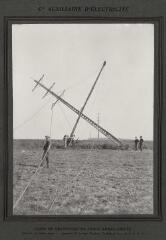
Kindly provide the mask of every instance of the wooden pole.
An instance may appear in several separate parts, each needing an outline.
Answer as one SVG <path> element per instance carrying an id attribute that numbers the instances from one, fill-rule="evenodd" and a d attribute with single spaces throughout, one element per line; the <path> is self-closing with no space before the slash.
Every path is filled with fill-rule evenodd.
<path id="1" fill-rule="evenodd" d="M 103 69 L 106 64 L 106 61 L 104 61 L 99 73 L 98 74 L 96 79 L 87 97 L 82 108 L 81 109 L 75 124 L 71 132 L 70 137 L 71 137 L 73 136 L 79 121 L 81 117 L 81 113 L 82 114 L 87 103 L 95 87 L 98 80 Z"/>

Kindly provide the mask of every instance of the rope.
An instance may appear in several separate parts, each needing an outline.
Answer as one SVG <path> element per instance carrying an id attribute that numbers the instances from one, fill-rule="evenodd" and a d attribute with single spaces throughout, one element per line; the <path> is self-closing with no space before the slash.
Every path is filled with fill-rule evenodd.
<path id="1" fill-rule="evenodd" d="M 41 110 L 46 106 L 47 106 L 48 102 L 49 104 L 52 98 L 51 98 L 43 105 L 33 114 L 28 118 L 21 123 L 17 125 L 14 129 L 14 131 L 18 129 L 26 124 L 36 117 Z M 56 93 L 59 94 L 59 93 L 60 92 Z"/>
<path id="2" fill-rule="evenodd" d="M 23 191 L 20 195 L 16 202 L 15 203 L 13 207 L 15 209 L 23 197 L 25 193 L 31 184 L 33 180 L 37 174 L 40 169 L 40 168 L 42 164 L 45 159 L 46 156 L 50 149 L 52 144 L 50 140 L 50 144 L 47 150 L 44 155 L 44 157 L 43 155 L 38 166 L 35 172 L 32 176 L 29 182 Z M 42 109 L 50 102 L 50 98 L 49 101 L 40 108 L 36 113 L 32 115 L 32 117 L 25 121 L 23 122 L 25 123 L 21 124 L 22 125 L 33 119 L 39 112 Z M 51 108 L 51 114 L 50 129 L 50 137 L 51 139 L 52 132 L 53 116 L 53 108 Z M 56 102 L 57 104 L 57 101 Z"/>
<path id="3" fill-rule="evenodd" d="M 54 114 L 53 109 L 52 107 L 51 112 L 51 116 L 50 129 L 50 137 L 51 139 L 52 132 L 52 128 L 53 116 L 53 112 Z"/>
<path id="4" fill-rule="evenodd" d="M 84 167 L 87 163 L 89 160 L 90 155 L 89 153 L 82 167 L 78 173 L 72 180 L 71 182 L 73 182 L 77 180 L 77 179 L 80 175 L 84 169 Z M 48 211 L 50 212 L 51 211 L 56 199 L 57 198 L 54 198 L 49 207 Z M 91 153 L 94 145 L 94 141 L 93 143 L 93 145 L 91 148 L 90 154 Z M 75 184 L 72 185 L 74 188 L 77 183 L 76 181 Z M 67 185 L 68 187 L 68 184 Z M 69 199 L 69 196 L 68 197 Z"/>
<path id="5" fill-rule="evenodd" d="M 43 105 L 32 115 L 30 115 L 32 116 L 28 118 L 14 128 L 14 131 L 18 129 L 26 124 L 36 117 L 41 110 L 51 101 L 51 97 L 49 100 L 50 101 L 48 101 Z"/>
<path id="6" fill-rule="evenodd" d="M 71 124 L 66 115 L 64 111 L 63 110 L 62 106 L 60 105 L 58 105 L 61 111 L 62 112 L 65 119 L 69 127 L 71 127 Z"/>
<path id="7" fill-rule="evenodd" d="M 34 178 L 37 174 L 44 160 L 46 155 L 48 152 L 50 148 L 50 145 L 49 147 L 42 158 L 41 159 L 41 160 L 35 172 L 32 176 L 29 182 L 23 191 L 20 195 L 16 202 L 15 203 L 13 208 L 15 209 L 25 193 L 31 184 Z"/>
<path id="8" fill-rule="evenodd" d="M 16 202 L 15 203 L 13 207 L 15 209 L 23 197 L 25 193 L 29 187 L 36 176 L 38 172 L 39 171 L 42 164 L 45 159 L 45 158 L 51 147 L 51 142 L 47 150 L 44 155 L 45 156 L 42 156 L 39 164 L 35 172 L 30 179 L 30 180 L 23 191 L 20 195 Z M 52 113 L 51 114 L 50 131 L 50 138 L 51 136 L 52 127 L 53 117 L 53 109 L 51 109 Z"/>

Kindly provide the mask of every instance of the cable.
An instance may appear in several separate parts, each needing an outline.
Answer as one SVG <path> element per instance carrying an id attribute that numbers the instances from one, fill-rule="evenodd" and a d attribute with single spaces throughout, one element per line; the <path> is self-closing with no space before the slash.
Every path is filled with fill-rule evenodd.
<path id="1" fill-rule="evenodd" d="M 60 109 L 63 114 L 66 121 L 69 127 L 71 128 L 71 124 L 66 115 L 64 111 L 63 110 L 63 109 L 60 104 L 58 105 Z"/>
<path id="2" fill-rule="evenodd" d="M 89 160 L 90 156 L 90 154 L 89 154 L 88 154 L 86 159 L 83 165 L 80 170 L 77 174 L 71 181 L 69 184 L 71 185 L 69 186 L 75 187 L 77 183 L 76 181 L 84 169 L 85 166 Z M 49 205 L 48 211 L 50 212 L 55 202 L 56 198 L 54 198 L 51 202 L 50 207 Z M 90 153 L 91 153 L 94 146 L 94 141 L 93 144 L 90 150 Z M 68 186 L 68 184 L 65 185 Z M 73 183 L 74 181 L 74 185 Z M 69 199 L 69 196 L 68 197 Z"/>
<path id="3" fill-rule="evenodd" d="M 50 101 L 48 101 L 43 105 L 32 115 L 31 114 L 31 118 L 30 116 L 29 118 L 25 120 L 14 128 L 14 131 L 20 128 L 29 122 L 38 115 L 38 113 L 51 101 L 51 97 L 49 100 Z"/>
<path id="4" fill-rule="evenodd" d="M 45 153 L 45 154 L 41 159 L 39 164 L 35 172 L 31 177 L 30 180 L 23 191 L 20 195 L 16 202 L 15 203 L 13 207 L 15 209 L 20 201 L 23 197 L 25 193 L 31 184 L 34 178 L 37 174 L 41 166 L 43 161 L 44 161 L 46 155 L 49 150 L 49 147 L 46 152 Z"/>
<path id="5" fill-rule="evenodd" d="M 46 106 L 47 106 L 48 102 L 49 104 L 50 102 L 52 98 L 53 97 L 49 98 L 49 100 L 43 105 L 32 115 L 21 123 L 19 124 L 13 129 L 14 131 L 18 129 L 23 126 L 29 122 L 38 115 L 39 112 Z M 56 93 L 59 94 L 59 93 L 60 92 Z"/>
<path id="6" fill-rule="evenodd" d="M 52 107 L 51 111 L 51 115 L 50 128 L 50 138 L 52 134 L 52 128 L 53 116 L 53 112 L 54 114 L 53 109 Z"/>
<path id="7" fill-rule="evenodd" d="M 42 156 L 39 164 L 35 172 L 31 177 L 30 180 L 26 186 L 23 191 L 20 195 L 16 202 L 15 203 L 13 207 L 15 209 L 17 206 L 19 202 L 20 202 L 24 195 L 27 190 L 31 184 L 33 180 L 36 176 L 38 172 L 39 171 L 41 166 L 42 166 L 43 161 L 44 161 L 47 154 L 51 147 L 51 142 L 47 150 L 44 155 L 45 156 Z M 50 130 L 50 137 L 51 135 L 52 126 L 53 120 L 53 109 L 50 111 L 52 111 L 51 115 Z"/>

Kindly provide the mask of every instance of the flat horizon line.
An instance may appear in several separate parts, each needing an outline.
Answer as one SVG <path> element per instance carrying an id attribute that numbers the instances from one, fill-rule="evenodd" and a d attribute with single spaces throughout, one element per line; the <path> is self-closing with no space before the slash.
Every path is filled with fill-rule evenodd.
<path id="1" fill-rule="evenodd" d="M 90 140 L 96 140 L 97 141 L 102 140 L 109 141 L 109 139 L 105 138 L 98 138 L 100 139 L 96 138 L 87 138 L 85 139 L 78 139 L 79 141 Z M 44 138 L 15 138 L 12 140 L 44 140 Z M 134 141 L 134 137 L 133 139 L 129 138 L 119 138 L 119 140 Z M 148 139 L 142 138 L 146 141 L 155 141 L 152 139 Z M 64 139 L 60 138 L 55 139 L 57 138 L 52 138 L 52 140 L 62 140 Z"/>

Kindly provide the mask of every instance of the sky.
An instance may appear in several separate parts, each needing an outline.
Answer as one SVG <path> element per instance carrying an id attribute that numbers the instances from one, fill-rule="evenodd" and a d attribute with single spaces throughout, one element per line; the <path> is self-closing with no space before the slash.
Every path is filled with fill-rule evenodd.
<path id="1" fill-rule="evenodd" d="M 13 131 L 15 139 L 40 139 L 49 134 L 52 138 L 61 139 L 65 134 L 69 135 L 78 116 L 59 101 L 51 112 L 51 104 L 57 100 L 49 95 L 42 99 L 45 92 L 41 87 L 36 88 L 34 92 L 31 91 L 35 84 L 33 80 L 37 80 L 44 74 L 42 82 L 45 86 L 50 87 L 54 81 L 55 83 L 53 90 L 59 94 L 65 89 L 64 99 L 80 110 L 101 68 L 104 61 L 107 61 L 102 73 L 83 113 L 96 122 L 99 113 L 100 125 L 112 134 L 118 138 L 127 139 L 132 139 L 138 136 L 142 135 L 144 139 L 153 140 L 153 98 L 154 76 L 154 28 L 153 24 L 12 24 L 12 56 L 13 78 Z M 86 139 L 90 137 L 97 138 L 97 131 L 81 118 L 75 133 L 77 138 L 82 139 Z M 101 133 L 99 137 L 104 137 Z"/>

